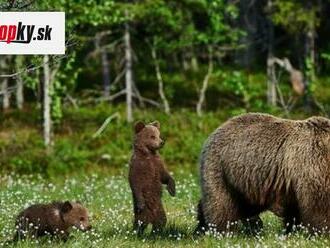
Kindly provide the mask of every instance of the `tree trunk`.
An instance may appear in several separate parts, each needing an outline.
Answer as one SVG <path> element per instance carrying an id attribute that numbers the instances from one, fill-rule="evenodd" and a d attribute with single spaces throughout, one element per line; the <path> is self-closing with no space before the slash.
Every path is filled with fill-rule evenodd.
<path id="1" fill-rule="evenodd" d="M 277 101 L 276 80 L 275 75 L 275 66 L 273 62 L 274 52 L 274 27 L 272 21 L 268 19 L 267 22 L 268 30 L 268 34 L 267 55 L 267 96 L 268 104 L 276 107 Z M 272 9 L 272 0 L 268 0 L 267 7 L 269 11 Z"/>
<path id="2" fill-rule="evenodd" d="M 313 30 L 309 30 L 306 35 L 306 58 L 308 58 L 309 59 L 311 64 L 310 73 L 310 81 L 315 81 L 315 65 L 316 61 L 315 42 L 315 31 Z"/>
<path id="3" fill-rule="evenodd" d="M 18 109 L 23 109 L 24 99 L 24 83 L 22 78 L 20 74 L 16 76 L 16 104 Z M 17 56 L 16 59 L 16 69 L 18 72 L 21 68 L 23 60 L 23 57 L 21 56 Z"/>
<path id="4" fill-rule="evenodd" d="M 191 66 L 193 71 L 196 72 L 198 71 L 199 66 L 198 65 L 198 61 L 196 56 L 194 54 L 191 59 Z"/>
<path id="5" fill-rule="evenodd" d="M 95 40 L 95 44 L 96 50 L 100 51 L 102 67 L 103 85 L 103 95 L 105 98 L 109 97 L 110 93 L 110 75 L 109 66 L 108 57 L 106 49 L 101 47 L 101 38 L 102 38 L 101 34 L 97 34 Z"/>
<path id="6" fill-rule="evenodd" d="M 208 70 L 206 75 L 204 78 L 202 87 L 200 91 L 199 98 L 199 100 L 196 106 L 196 111 L 198 116 L 202 116 L 202 107 L 205 100 L 205 95 L 208 85 L 211 74 L 212 76 L 213 68 L 212 52 L 211 48 L 209 52 L 209 57 Z"/>
<path id="7" fill-rule="evenodd" d="M 126 20 L 125 27 L 124 41 L 125 45 L 125 71 L 126 91 L 126 109 L 127 119 L 128 123 L 133 121 L 132 106 L 132 87 L 133 83 L 132 68 L 132 55 L 130 39 L 130 35 L 129 24 Z M 128 12 L 126 10 L 125 14 L 127 18 Z"/>
<path id="8" fill-rule="evenodd" d="M 198 61 L 198 60 L 195 53 L 193 46 L 191 49 L 192 50 L 191 53 L 191 67 L 194 72 L 197 72 L 199 68 Z"/>
<path id="9" fill-rule="evenodd" d="M 311 112 L 311 98 L 310 85 L 314 82 L 316 78 L 315 71 L 316 56 L 315 47 L 315 31 L 316 33 L 315 26 L 315 20 L 312 19 L 310 20 L 311 24 L 306 34 L 305 35 L 305 61 L 306 65 L 305 90 L 304 101 L 305 109 L 307 112 Z M 307 1 L 305 6 L 308 10 L 313 8 L 313 1 Z"/>
<path id="10" fill-rule="evenodd" d="M 188 62 L 185 54 L 183 54 L 182 57 L 182 63 L 183 69 L 184 71 L 188 71 L 190 68 L 190 66 Z"/>
<path id="11" fill-rule="evenodd" d="M 276 80 L 275 75 L 275 66 L 273 62 L 273 58 L 272 57 L 268 57 L 267 60 L 267 88 L 268 92 L 267 94 L 268 104 L 273 105 L 271 106 L 276 106 L 277 102 Z"/>
<path id="12" fill-rule="evenodd" d="M 102 61 L 103 75 L 104 93 L 104 97 L 108 97 L 110 94 L 110 76 L 109 65 L 107 53 L 106 49 L 102 48 L 104 49 L 101 49 L 101 57 Z"/>
<path id="13" fill-rule="evenodd" d="M 305 40 L 305 62 L 309 62 L 311 64 L 307 64 L 305 82 L 305 89 L 304 102 L 305 110 L 308 112 L 312 111 L 311 110 L 311 103 L 310 88 L 310 84 L 315 81 L 315 74 L 314 70 L 315 64 L 315 33 L 313 30 L 309 30 L 306 35 Z"/>
<path id="14" fill-rule="evenodd" d="M 244 49 L 239 49 L 236 54 L 236 62 L 240 65 L 244 67 L 249 68 L 254 64 L 256 56 L 256 48 L 255 41 L 258 35 L 257 30 L 257 5 L 256 7 L 258 1 L 244 0 L 240 0 L 239 3 L 240 14 L 239 23 L 239 28 L 246 32 L 246 35 L 242 36 L 239 43 L 246 46 Z"/>
<path id="15" fill-rule="evenodd" d="M 49 57 L 50 56 L 46 55 L 43 58 L 43 68 L 44 72 L 43 85 L 43 133 L 44 143 L 47 148 L 49 148 L 52 144 L 52 130 L 51 109 L 51 98 L 50 93 L 51 85 L 50 74 L 49 61 Z"/>
<path id="16" fill-rule="evenodd" d="M 8 109 L 10 106 L 10 94 L 8 90 L 8 78 L 3 78 L 2 80 L 1 87 L 2 103 L 2 107 L 4 111 L 8 110 Z M 3 56 L 2 55 L 0 62 L 0 70 L 1 72 L 5 72 L 7 68 L 7 60 L 6 62 L 7 57 Z"/>
<path id="17" fill-rule="evenodd" d="M 141 94 L 134 81 L 133 80 L 132 89 L 133 95 L 131 96 L 135 96 L 137 99 L 140 107 L 143 108 L 145 107 L 145 102 L 144 104 L 143 98 Z"/>
<path id="18" fill-rule="evenodd" d="M 162 77 L 159 64 L 155 47 L 153 47 L 151 48 L 152 52 L 152 57 L 154 61 L 156 73 L 156 75 L 158 83 L 158 88 L 159 94 L 162 100 L 164 107 L 165 112 L 166 114 L 170 114 L 170 107 L 167 99 L 165 95 L 164 88 L 163 78 Z"/>
<path id="19" fill-rule="evenodd" d="M 8 90 L 8 78 L 4 78 L 1 86 L 2 96 L 2 106 L 4 111 L 7 111 L 9 109 L 10 105 L 10 94 Z"/>

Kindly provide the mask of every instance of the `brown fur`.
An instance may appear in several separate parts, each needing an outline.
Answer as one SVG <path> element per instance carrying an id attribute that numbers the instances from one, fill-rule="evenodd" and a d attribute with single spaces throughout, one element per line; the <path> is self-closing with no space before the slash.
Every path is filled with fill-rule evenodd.
<path id="1" fill-rule="evenodd" d="M 329 227 L 330 223 L 330 120 L 322 117 L 314 117 L 301 121 L 286 120 L 263 114 L 255 114 L 251 113 L 236 117 L 228 121 L 211 134 L 204 146 L 201 157 L 201 165 L 200 169 L 202 189 L 202 198 L 199 209 L 200 223 L 199 229 L 212 224 L 220 231 L 228 230 L 228 224 L 239 220 L 253 219 L 259 221 L 258 215 L 265 210 L 270 210 L 283 218 L 289 232 L 294 224 L 302 224 L 312 230 L 320 230 Z"/>
<path id="2" fill-rule="evenodd" d="M 80 230 L 85 231 L 91 229 L 89 222 L 88 210 L 79 203 L 66 201 L 67 202 L 55 202 L 48 204 L 39 204 L 33 205 L 29 207 L 24 210 L 17 216 L 16 221 L 16 225 L 17 231 L 14 240 L 23 239 L 28 236 L 33 237 L 38 237 L 49 234 L 50 235 L 58 235 L 65 240 L 69 234 L 69 230 L 71 227 L 75 227 Z"/>
<path id="3" fill-rule="evenodd" d="M 161 201 L 162 189 L 162 184 L 166 184 L 168 192 L 173 196 L 175 195 L 175 183 L 173 179 L 169 174 L 165 168 L 164 164 L 157 150 L 162 147 L 164 143 L 160 137 L 160 126 L 158 122 L 154 122 L 146 125 L 141 122 L 135 123 L 134 145 L 133 154 L 130 162 L 129 181 L 133 196 L 134 212 L 134 227 L 140 235 L 142 233 L 148 224 L 152 224 L 155 231 L 163 228 L 166 223 L 166 215 Z"/>

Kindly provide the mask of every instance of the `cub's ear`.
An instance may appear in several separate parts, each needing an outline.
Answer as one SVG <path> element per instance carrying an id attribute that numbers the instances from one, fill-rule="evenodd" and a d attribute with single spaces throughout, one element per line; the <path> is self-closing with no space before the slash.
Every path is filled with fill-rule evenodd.
<path id="1" fill-rule="evenodd" d="M 66 213 L 72 210 L 73 206 L 72 205 L 69 201 L 65 201 L 62 206 L 61 208 L 61 212 Z"/>
<path id="2" fill-rule="evenodd" d="M 139 133 L 145 126 L 145 124 L 141 121 L 139 121 L 135 123 L 134 128 L 135 133 Z"/>
<path id="3" fill-rule="evenodd" d="M 159 121 L 155 121 L 149 124 L 152 125 L 156 127 L 158 129 L 160 129 L 160 122 Z"/>

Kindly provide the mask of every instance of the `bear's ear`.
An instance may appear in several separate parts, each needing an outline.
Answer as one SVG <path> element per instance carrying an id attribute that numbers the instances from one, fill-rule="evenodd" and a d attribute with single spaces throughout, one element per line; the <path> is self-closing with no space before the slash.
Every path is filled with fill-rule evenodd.
<path id="1" fill-rule="evenodd" d="M 140 132 L 145 126 L 145 124 L 141 121 L 137 121 L 139 122 L 136 122 L 134 126 L 134 130 L 136 134 Z"/>
<path id="2" fill-rule="evenodd" d="M 160 129 L 160 122 L 159 121 L 155 121 L 149 124 L 155 126 L 159 131 Z"/>
<path id="3" fill-rule="evenodd" d="M 62 206 L 61 208 L 61 212 L 64 213 L 66 213 L 72 210 L 73 206 L 72 205 L 69 201 L 65 201 Z"/>

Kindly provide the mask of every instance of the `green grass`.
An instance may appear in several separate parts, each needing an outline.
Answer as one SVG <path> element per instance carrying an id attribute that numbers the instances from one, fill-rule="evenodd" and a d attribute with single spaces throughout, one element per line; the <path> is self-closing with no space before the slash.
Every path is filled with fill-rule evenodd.
<path id="1" fill-rule="evenodd" d="M 0 177 L 0 194 L 1 198 L 0 219 L 0 246 L 14 235 L 14 218 L 21 209 L 33 203 L 40 203 L 67 199 L 81 201 L 90 209 L 93 231 L 84 233 L 77 231 L 72 232 L 70 238 L 66 243 L 46 237 L 38 240 L 27 240 L 12 244 L 8 247 L 146 247 L 299 247 L 322 247 L 330 245 L 330 240 L 324 237 L 316 236 L 308 236 L 302 233 L 295 233 L 284 237 L 280 219 L 269 213 L 262 214 L 264 229 L 261 234 L 254 236 L 245 234 L 240 230 L 234 233 L 222 234 L 209 233 L 204 236 L 193 235 L 193 231 L 196 225 L 195 212 L 195 205 L 199 198 L 199 189 L 197 177 L 185 172 L 178 172 L 174 173 L 177 183 L 177 196 L 173 198 L 166 192 L 164 192 L 163 200 L 167 214 L 168 224 L 163 233 L 155 236 L 150 234 L 150 227 L 142 237 L 138 237 L 132 230 L 132 210 L 131 195 L 126 177 L 128 167 L 124 166 L 118 176 L 94 175 L 63 177 L 54 180 L 46 180 L 39 176 L 23 176 L 9 175 Z"/>

